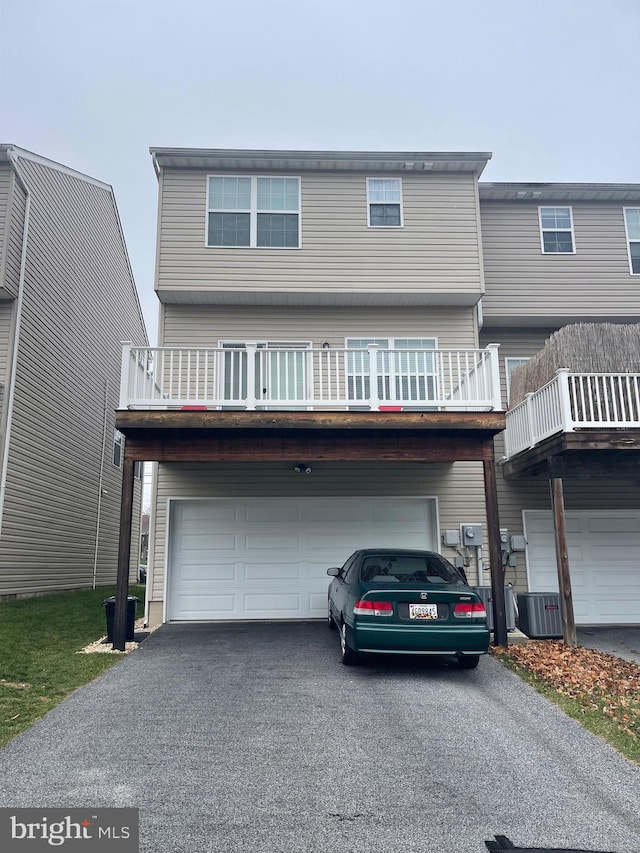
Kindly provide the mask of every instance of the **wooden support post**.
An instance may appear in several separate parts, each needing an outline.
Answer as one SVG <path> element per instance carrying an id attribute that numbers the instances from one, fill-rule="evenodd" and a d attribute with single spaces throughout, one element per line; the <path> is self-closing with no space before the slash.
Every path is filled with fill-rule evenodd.
<path id="1" fill-rule="evenodd" d="M 485 501 L 487 521 L 493 608 L 494 644 L 506 648 L 508 644 L 504 587 L 504 575 L 502 567 L 502 552 L 500 546 L 500 529 L 493 439 L 484 443 L 483 462 L 484 474 Z"/>
<path id="2" fill-rule="evenodd" d="M 128 581 L 129 576 L 132 527 L 134 480 L 134 459 L 128 456 L 125 441 L 123 468 L 120 516 L 120 525 L 115 606 L 113 628 L 113 650 L 125 651 L 127 619 Z"/>
<path id="3" fill-rule="evenodd" d="M 563 490 L 563 479 L 554 475 L 550 464 L 550 486 L 553 515 L 557 568 L 564 641 L 570 647 L 577 648 L 577 641 L 570 575 Z"/>

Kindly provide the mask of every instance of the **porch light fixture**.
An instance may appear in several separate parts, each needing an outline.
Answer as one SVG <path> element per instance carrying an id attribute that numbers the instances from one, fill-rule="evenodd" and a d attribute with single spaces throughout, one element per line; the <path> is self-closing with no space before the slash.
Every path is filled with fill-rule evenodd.
<path id="1" fill-rule="evenodd" d="M 330 349 L 330 343 L 327 341 L 326 341 L 322 344 L 322 348 L 325 349 Z"/>
<path id="2" fill-rule="evenodd" d="M 301 473 L 312 474 L 312 468 L 304 462 L 299 462 L 294 466 L 293 470 L 297 473 Z"/>

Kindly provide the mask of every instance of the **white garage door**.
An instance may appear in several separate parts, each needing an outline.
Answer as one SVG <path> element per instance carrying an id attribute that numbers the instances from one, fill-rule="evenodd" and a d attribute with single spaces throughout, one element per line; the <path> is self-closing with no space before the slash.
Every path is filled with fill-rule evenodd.
<path id="1" fill-rule="evenodd" d="M 569 561 L 576 623 L 586 625 L 591 624 L 640 623 L 640 511 L 566 511 L 566 520 Z M 548 511 L 524 511 L 524 519 L 530 591 L 558 591 L 558 586 L 552 513 Z"/>
<path id="2" fill-rule="evenodd" d="M 435 500 L 429 499 L 382 498 L 254 498 L 231 500 L 176 500 L 171 502 L 167 610 L 169 620 L 266 619 L 325 617 L 329 579 L 325 571 L 329 566 L 342 565 L 353 551 L 361 547 L 390 547 L 435 548 Z"/>

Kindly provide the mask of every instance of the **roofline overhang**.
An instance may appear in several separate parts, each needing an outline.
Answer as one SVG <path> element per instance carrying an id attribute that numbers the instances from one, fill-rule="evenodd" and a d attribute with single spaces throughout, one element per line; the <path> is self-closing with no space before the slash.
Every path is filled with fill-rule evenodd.
<path id="1" fill-rule="evenodd" d="M 479 197 L 481 202 L 490 201 L 546 202 L 551 201 L 608 201 L 631 202 L 640 201 L 640 183 L 541 183 L 479 182 Z"/>
<path id="2" fill-rule="evenodd" d="M 156 173 L 162 168 L 171 168 L 209 170 L 224 170 L 243 169 L 277 171 L 345 171 L 422 173 L 427 172 L 460 172 L 480 175 L 492 155 L 486 152 L 396 152 L 366 151 L 319 151 L 166 148 L 151 147 L 150 151 Z"/>

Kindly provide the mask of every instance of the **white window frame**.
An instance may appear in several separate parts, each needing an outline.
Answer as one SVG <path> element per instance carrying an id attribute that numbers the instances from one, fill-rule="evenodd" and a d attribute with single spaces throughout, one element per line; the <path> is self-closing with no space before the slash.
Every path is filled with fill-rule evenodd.
<path id="1" fill-rule="evenodd" d="M 576 254 L 576 245 L 572 205 L 557 204 L 555 205 L 542 205 L 538 207 L 538 213 L 540 234 L 541 250 L 542 254 L 555 255 L 553 256 Z M 563 233 L 571 233 L 572 247 L 571 252 L 560 252 L 546 251 L 544 243 L 544 232 Z M 543 228 L 542 219 L 542 211 L 551 209 L 555 210 L 560 209 L 565 209 L 569 211 L 570 227 Z"/>
<path id="2" fill-rule="evenodd" d="M 510 397 L 510 392 L 511 376 L 512 372 L 523 364 L 529 361 L 531 357 L 520 357 L 514 356 L 512 357 L 505 357 L 504 361 L 505 369 L 505 383 L 507 402 L 509 405 Z M 513 364 L 513 362 L 517 362 L 517 364 Z"/>
<path id="3" fill-rule="evenodd" d="M 401 177 L 393 176 L 376 176 L 366 178 L 367 212 L 367 226 L 370 228 L 388 230 L 396 230 L 404 227 L 403 200 L 403 186 Z M 400 212 L 400 221 L 399 225 L 373 225 L 371 222 L 371 204 L 384 204 L 385 202 L 372 201 L 370 197 L 370 182 L 376 180 L 398 181 L 400 192 L 400 198 L 399 202 L 387 202 L 389 204 L 399 204 Z"/>
<path id="4" fill-rule="evenodd" d="M 115 468 L 122 469 L 122 464 L 124 453 L 124 436 L 122 432 L 117 429 L 114 429 L 113 451 L 112 456 L 112 461 Z"/>
<path id="5" fill-rule="evenodd" d="M 299 176 L 274 174 L 256 175 L 217 174 L 213 173 L 206 176 L 205 246 L 206 248 L 247 250 L 254 249 L 276 251 L 287 251 L 302 249 L 301 179 Z M 209 213 L 233 213 L 249 213 L 250 230 L 250 240 L 248 246 L 233 246 L 213 244 L 209 243 Z M 257 222 L 259 213 L 298 215 L 298 246 L 257 246 Z M 258 209 L 257 194 L 257 186 L 258 178 L 283 178 L 296 180 L 298 184 L 298 211 L 286 210 L 264 210 Z M 210 207 L 210 178 L 248 178 L 251 182 L 250 208 L 222 209 Z"/>
<path id="6" fill-rule="evenodd" d="M 623 206 L 623 212 L 628 259 L 630 274 L 635 276 L 640 275 L 640 269 L 635 273 L 633 269 L 633 263 L 631 251 L 631 244 L 636 243 L 640 244 L 640 239 L 631 238 L 629 232 L 627 216 L 627 211 L 640 211 L 640 207 Z"/>

